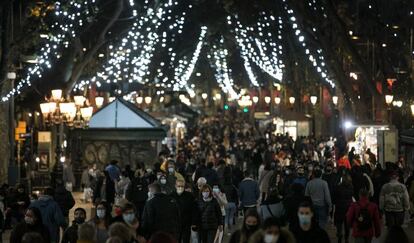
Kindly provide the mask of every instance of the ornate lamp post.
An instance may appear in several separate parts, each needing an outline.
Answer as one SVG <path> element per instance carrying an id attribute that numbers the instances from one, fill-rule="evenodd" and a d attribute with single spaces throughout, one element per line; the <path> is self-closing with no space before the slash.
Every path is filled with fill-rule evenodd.
<path id="1" fill-rule="evenodd" d="M 388 109 L 387 108 L 388 114 L 388 121 L 390 125 L 392 124 L 392 120 L 391 105 L 393 101 L 394 97 L 393 95 L 385 95 L 385 101 L 387 105 Z"/>
<path id="2" fill-rule="evenodd" d="M 316 131 L 315 120 L 315 106 L 317 102 L 318 98 L 317 96 L 311 96 L 310 99 L 310 101 L 312 105 L 312 133 L 313 136 L 316 137 L 316 133 L 315 129 Z"/>

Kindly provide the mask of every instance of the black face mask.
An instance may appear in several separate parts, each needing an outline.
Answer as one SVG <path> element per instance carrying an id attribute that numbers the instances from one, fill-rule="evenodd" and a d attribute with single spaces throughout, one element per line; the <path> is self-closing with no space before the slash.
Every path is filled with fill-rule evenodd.
<path id="1" fill-rule="evenodd" d="M 75 218 L 74 221 L 76 224 L 83 224 L 85 222 L 85 218 L 81 217 L 77 217 L 79 218 Z"/>
<path id="2" fill-rule="evenodd" d="M 258 225 L 247 225 L 246 223 L 246 230 L 251 233 L 256 231 L 258 229 Z"/>

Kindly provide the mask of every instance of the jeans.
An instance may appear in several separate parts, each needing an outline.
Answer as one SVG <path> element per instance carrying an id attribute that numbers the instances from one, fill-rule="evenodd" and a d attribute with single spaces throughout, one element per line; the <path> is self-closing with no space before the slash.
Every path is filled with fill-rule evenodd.
<path id="1" fill-rule="evenodd" d="M 227 226 L 233 225 L 234 221 L 234 217 L 236 213 L 237 207 L 236 209 L 236 204 L 234 202 L 230 202 L 226 205 L 225 210 L 226 212 L 225 217 L 225 225 L 229 225 Z"/>
<path id="2" fill-rule="evenodd" d="M 325 227 L 328 221 L 328 212 L 329 210 L 327 206 L 314 206 L 316 218 L 318 220 L 319 226 L 323 229 L 325 229 Z"/>
<path id="3" fill-rule="evenodd" d="M 202 243 L 214 243 L 215 237 L 217 232 L 217 228 L 216 230 L 200 230 L 199 233 L 199 242 Z"/>
<path id="4" fill-rule="evenodd" d="M 342 238 L 343 240 L 344 238 L 345 242 L 348 242 L 349 237 L 350 233 L 350 229 L 345 220 L 341 221 L 339 221 L 335 222 L 335 226 L 336 226 L 338 242 L 342 242 Z M 344 233 L 343 235 L 343 230 L 346 231 Z"/>
<path id="5" fill-rule="evenodd" d="M 403 212 L 385 212 L 385 216 L 386 222 L 387 227 L 396 226 L 401 226 L 404 222 L 405 214 L 404 210 Z"/>
<path id="6" fill-rule="evenodd" d="M 370 243 L 372 242 L 372 238 L 368 237 L 358 237 L 354 239 L 354 243 Z"/>
<path id="7" fill-rule="evenodd" d="M 180 236 L 179 235 L 178 243 L 190 243 L 191 233 L 191 227 L 192 226 L 189 225 L 185 226 L 181 229 Z"/>

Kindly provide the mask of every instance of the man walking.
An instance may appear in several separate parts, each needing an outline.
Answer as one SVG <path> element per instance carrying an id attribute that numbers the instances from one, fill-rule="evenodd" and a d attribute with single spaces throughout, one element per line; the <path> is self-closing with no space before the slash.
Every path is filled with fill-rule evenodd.
<path id="1" fill-rule="evenodd" d="M 322 173 L 321 169 L 317 169 L 313 171 L 314 178 L 307 183 L 305 191 L 305 196 L 309 196 L 311 198 L 319 224 L 320 227 L 324 229 L 327 223 L 328 219 L 329 211 L 332 206 L 330 193 L 329 188 L 327 182 L 321 179 Z"/>
<path id="2" fill-rule="evenodd" d="M 385 212 L 386 224 L 389 227 L 394 226 L 401 226 L 404 222 L 405 212 L 409 210 L 409 197 L 408 192 L 406 186 L 398 181 L 399 177 L 398 178 L 398 173 L 395 171 L 391 173 L 391 178 L 390 182 L 384 185 L 381 190 L 379 204 L 380 210 Z"/>
<path id="3" fill-rule="evenodd" d="M 256 207 L 260 196 L 260 192 L 258 184 L 252 177 L 253 177 L 249 172 L 245 171 L 245 177 L 242 181 L 239 186 L 239 195 L 240 203 L 243 208 L 243 211 L 246 212 L 249 208 L 253 208 Z"/>
<path id="4" fill-rule="evenodd" d="M 368 190 L 364 188 L 359 191 L 359 200 L 351 204 L 346 216 L 348 225 L 352 227 L 352 234 L 355 239 L 355 243 L 371 243 L 372 239 L 374 236 L 377 238 L 381 235 L 381 231 L 380 216 L 377 205 L 370 202 L 368 198 L 369 194 Z"/>

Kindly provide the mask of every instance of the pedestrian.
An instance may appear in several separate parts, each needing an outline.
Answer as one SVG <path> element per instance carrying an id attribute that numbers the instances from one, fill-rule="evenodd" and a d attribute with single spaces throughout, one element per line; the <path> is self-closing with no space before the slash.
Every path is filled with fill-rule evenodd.
<path id="1" fill-rule="evenodd" d="M 144 208 L 142 219 L 142 227 L 148 239 L 151 235 L 158 231 L 167 232 L 171 234 L 177 239 L 179 238 L 179 233 L 181 229 L 181 217 L 180 213 L 179 206 L 176 200 L 170 196 L 162 193 L 160 185 L 158 183 L 154 183 L 148 186 L 149 194 L 148 200 Z"/>
<path id="2" fill-rule="evenodd" d="M 381 234 L 381 227 L 380 216 L 377 205 L 369 201 L 369 192 L 366 188 L 361 188 L 359 195 L 359 200 L 351 204 L 346 216 L 348 225 L 352 227 L 352 235 L 355 239 L 355 243 L 371 243 L 372 239 L 375 236 L 377 239 Z"/>
<path id="3" fill-rule="evenodd" d="M 111 216 L 110 211 L 107 206 L 106 202 L 98 202 L 95 206 L 95 215 L 88 223 L 94 226 L 95 232 L 95 238 L 98 243 L 105 242 L 108 238 L 108 230 L 111 220 Z"/>
<path id="4" fill-rule="evenodd" d="M 279 219 L 281 222 L 285 222 L 285 209 L 282 201 L 278 193 L 278 190 L 274 190 L 260 206 L 260 215 L 262 220 L 264 220 L 271 217 L 275 217 Z"/>
<path id="5" fill-rule="evenodd" d="M 389 228 L 387 234 L 385 238 L 382 242 L 385 243 L 396 243 L 394 242 L 403 243 L 409 243 L 410 241 L 407 235 L 404 230 L 401 226 L 393 226 Z"/>
<path id="6" fill-rule="evenodd" d="M 349 238 L 350 231 L 349 226 L 346 221 L 346 214 L 352 202 L 353 195 L 353 191 L 352 180 L 349 174 L 345 173 L 340 177 L 340 182 L 333 190 L 332 201 L 333 199 L 333 205 L 335 205 L 334 222 L 336 227 L 337 233 L 338 243 L 341 243 L 343 238 L 346 243 L 347 243 Z"/>
<path id="7" fill-rule="evenodd" d="M 77 239 L 76 243 L 101 243 L 95 240 L 95 228 L 93 225 L 89 224 L 81 224 L 78 229 L 77 234 Z"/>
<path id="8" fill-rule="evenodd" d="M 42 235 L 36 232 L 28 232 L 23 235 L 22 238 L 21 242 L 24 243 L 48 243 L 42 236 Z"/>
<path id="9" fill-rule="evenodd" d="M 306 188 L 307 181 L 308 181 L 305 175 L 305 171 L 303 167 L 301 166 L 299 166 L 296 170 L 297 177 L 292 181 L 292 184 L 299 184 L 303 186 L 303 188 Z"/>
<path id="10" fill-rule="evenodd" d="M 208 185 L 204 185 L 200 190 L 200 196 L 198 202 L 198 210 L 199 218 L 197 228 L 199 235 L 199 239 L 200 243 L 212 243 L 214 242 L 217 231 L 222 232 L 223 230 L 223 219 L 220 207 L 216 199 L 213 198 L 212 191 L 211 187 Z"/>
<path id="11" fill-rule="evenodd" d="M 223 192 L 225 193 L 227 201 L 228 202 L 225 208 L 225 228 L 226 228 L 228 232 L 230 232 L 232 227 L 235 223 L 235 218 L 237 210 L 238 200 L 238 193 L 237 188 L 233 185 L 231 177 L 225 177 L 224 179 Z"/>
<path id="12" fill-rule="evenodd" d="M 241 229 L 235 231 L 232 235 L 230 239 L 229 243 L 247 243 L 252 235 L 259 229 L 260 223 L 260 218 L 256 209 L 255 208 L 251 208 L 246 211 Z"/>
<path id="13" fill-rule="evenodd" d="M 113 205 L 115 202 L 115 194 L 116 196 L 115 183 L 119 180 L 120 176 L 115 177 L 119 179 L 115 180 L 113 179 L 112 178 L 109 172 L 111 170 L 105 170 L 104 173 L 104 179 L 101 190 L 101 199 L 107 201 L 109 205 Z M 114 166 L 109 168 L 117 168 L 117 167 L 113 165 Z M 116 170 L 114 169 L 113 169 L 114 171 Z M 116 172 L 111 172 L 114 173 Z"/>
<path id="14" fill-rule="evenodd" d="M 405 212 L 409 211 L 409 197 L 407 189 L 405 185 L 399 182 L 399 176 L 397 172 L 393 171 L 390 176 L 391 179 L 389 183 L 385 184 L 381 189 L 379 206 L 381 211 L 385 212 L 386 225 L 389 227 L 394 226 L 392 225 L 401 226 L 404 222 Z"/>
<path id="15" fill-rule="evenodd" d="M 30 207 L 34 207 L 39 209 L 41 213 L 41 216 L 43 220 L 43 224 L 48 228 L 50 236 L 50 243 L 59 243 L 59 230 L 60 228 L 64 229 L 68 225 L 64 217 L 61 209 L 55 200 L 53 199 L 54 191 L 51 187 L 45 188 L 43 194 L 39 198 L 39 199 L 31 203 Z"/>
<path id="16" fill-rule="evenodd" d="M 314 212 L 312 208 L 312 203 L 305 201 L 300 204 L 297 214 L 298 219 L 298 223 L 296 224 L 289 225 L 291 231 L 295 237 L 297 243 L 312 243 L 316 242 L 321 243 L 329 243 L 330 241 L 329 237 L 326 231 L 317 224 L 314 216 Z"/>
<path id="17" fill-rule="evenodd" d="M 270 218 L 265 219 L 260 230 L 256 231 L 250 238 L 249 243 L 295 243 L 295 239 L 291 232 L 286 229 L 282 227 L 283 225 L 278 219 L 274 217 L 270 217 Z"/>
<path id="18" fill-rule="evenodd" d="M 108 174 L 110 178 L 113 182 L 116 182 L 120 180 L 121 172 L 118 166 L 118 161 L 116 160 L 112 160 L 108 166 L 106 166 L 105 171 L 109 173 Z"/>
<path id="19" fill-rule="evenodd" d="M 21 243 L 24 235 L 28 233 L 38 233 L 41 237 L 44 242 L 50 242 L 50 236 L 49 231 L 43 223 L 41 213 L 39 209 L 34 207 L 29 207 L 26 212 L 24 217 L 24 221 L 16 225 L 11 232 L 10 237 L 10 242 L 17 243 Z"/>
<path id="20" fill-rule="evenodd" d="M 184 178 L 180 173 L 176 171 L 176 167 L 175 162 L 174 160 L 168 160 L 167 163 L 166 167 L 167 169 L 166 174 L 167 186 L 169 189 L 168 195 L 169 194 L 171 194 L 175 189 L 176 181 L 177 179 L 184 180 Z"/>
<path id="21" fill-rule="evenodd" d="M 171 235 L 165 232 L 158 232 L 154 234 L 153 234 L 149 240 L 148 243 L 178 243 L 181 241 L 178 241 Z"/>
<path id="22" fill-rule="evenodd" d="M 69 213 L 70 209 L 74 207 L 75 203 L 75 201 L 71 192 L 67 190 L 62 180 L 58 179 L 56 181 L 56 188 L 54 192 L 54 199 L 59 206 L 64 216 L 67 223 L 69 222 Z"/>
<path id="23" fill-rule="evenodd" d="M 113 238 L 117 238 L 120 239 L 122 243 L 132 243 L 133 241 L 133 233 L 130 229 L 130 228 L 125 225 L 126 224 L 119 222 L 117 222 L 110 225 L 108 232 L 110 238 L 106 241 L 110 243 L 112 238 L 114 241 L 113 240 L 112 242 L 118 242 L 120 241 L 115 241 L 116 240 Z"/>
<path id="24" fill-rule="evenodd" d="M 246 170 L 244 175 L 245 177 L 242 181 L 239 186 L 239 198 L 240 204 L 243 209 L 244 212 L 251 208 L 256 208 L 258 201 L 260 197 L 260 191 L 258 185 L 258 183 L 253 179 L 253 175 L 252 175 L 247 171 Z"/>
<path id="25" fill-rule="evenodd" d="M 301 184 L 297 183 L 295 183 L 290 186 L 290 192 L 283 200 L 283 204 L 285 212 L 285 216 L 287 221 L 290 225 L 297 223 L 298 217 L 297 218 L 297 214 L 299 207 L 299 205 L 306 200 L 311 201 L 311 199 L 304 196 L 304 188 Z"/>
<path id="26" fill-rule="evenodd" d="M 82 208 L 76 208 L 74 212 L 74 220 L 71 226 L 67 228 L 64 232 L 61 242 L 62 243 L 76 243 L 78 239 L 78 234 L 77 234 L 79 226 L 83 224 L 85 224 L 84 223 L 86 219 L 86 210 Z"/>
<path id="27" fill-rule="evenodd" d="M 126 191 L 128 187 L 131 182 L 130 178 L 129 178 L 127 173 L 124 171 L 121 173 L 120 180 L 116 182 L 115 186 L 117 197 L 117 198 L 122 199 L 120 198 L 125 198 Z"/>
<path id="28" fill-rule="evenodd" d="M 332 207 L 331 197 L 330 195 L 329 188 L 327 182 L 321 179 L 322 173 L 321 169 L 317 169 L 313 171 L 314 178 L 307 183 L 305 191 L 305 196 L 309 196 L 311 198 L 315 211 L 315 216 L 317 219 L 320 227 L 324 229 L 328 221 L 329 212 Z"/>
<path id="29" fill-rule="evenodd" d="M 183 243 L 189 243 L 191 235 L 191 228 L 194 228 L 196 224 L 196 217 L 197 211 L 196 202 L 194 197 L 192 193 L 185 191 L 185 181 L 177 178 L 175 188 L 177 189 L 173 192 L 171 196 L 175 199 L 179 208 L 181 220 L 181 227 L 179 230 L 179 237 L 177 238 L 178 242 Z"/>
<path id="30" fill-rule="evenodd" d="M 135 206 L 137 210 L 139 219 L 142 219 L 142 213 L 146 202 L 148 198 L 148 184 L 145 178 L 145 174 L 143 168 L 140 168 L 135 171 L 134 177 L 129 185 L 126 190 L 126 199 L 135 205 Z"/>

